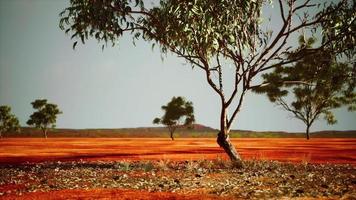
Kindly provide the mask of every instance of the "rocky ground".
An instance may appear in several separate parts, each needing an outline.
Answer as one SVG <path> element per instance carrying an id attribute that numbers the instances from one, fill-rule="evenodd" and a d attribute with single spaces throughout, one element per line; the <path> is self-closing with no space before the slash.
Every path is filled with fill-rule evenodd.
<path id="1" fill-rule="evenodd" d="M 92 190 L 100 188 L 114 188 L 150 192 L 167 192 L 188 195 L 211 195 L 226 199 L 249 199 L 292 198 L 296 197 L 344 199 L 356 199 L 356 167 L 351 165 L 309 164 L 305 163 L 299 164 L 282 163 L 270 161 L 244 161 L 244 168 L 235 168 L 221 158 L 214 160 L 186 161 L 171 161 L 167 160 L 153 161 L 134 161 L 102 162 L 98 161 L 92 162 L 85 161 L 59 162 L 49 162 L 33 164 L 9 165 L 0 165 L 0 198 L 25 196 L 35 192 L 49 192 L 63 190 Z"/>

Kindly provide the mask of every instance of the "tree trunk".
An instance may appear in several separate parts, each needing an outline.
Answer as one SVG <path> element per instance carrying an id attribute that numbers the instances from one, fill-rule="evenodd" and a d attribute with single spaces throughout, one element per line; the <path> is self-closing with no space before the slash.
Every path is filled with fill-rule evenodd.
<path id="1" fill-rule="evenodd" d="M 310 125 L 307 125 L 306 132 L 306 139 L 309 140 L 310 138 L 309 133 Z"/>
<path id="2" fill-rule="evenodd" d="M 44 136 L 47 140 L 47 129 L 43 129 Z"/>
<path id="3" fill-rule="evenodd" d="M 170 136 L 173 141 L 174 139 L 173 135 L 174 131 L 170 131 Z"/>
<path id="4" fill-rule="evenodd" d="M 231 142 L 229 138 L 228 134 L 224 134 L 224 133 L 220 131 L 218 134 L 217 139 L 217 143 L 218 143 L 220 147 L 222 147 L 229 157 L 232 162 L 233 162 L 235 166 L 240 167 L 242 166 L 242 160 L 235 148 L 233 144 Z"/>
<path id="5" fill-rule="evenodd" d="M 168 129 L 170 133 L 170 136 L 173 142 L 174 139 L 173 134 L 175 132 L 176 128 L 176 127 L 172 125 L 168 125 Z"/>
<path id="6" fill-rule="evenodd" d="M 217 142 L 221 148 L 223 148 L 225 152 L 226 152 L 230 159 L 236 167 L 242 167 L 242 160 L 235 148 L 233 144 L 231 142 L 229 138 L 227 127 L 227 108 L 226 108 L 224 103 L 222 103 L 222 107 L 220 119 L 220 131 L 218 134 L 217 138 Z"/>

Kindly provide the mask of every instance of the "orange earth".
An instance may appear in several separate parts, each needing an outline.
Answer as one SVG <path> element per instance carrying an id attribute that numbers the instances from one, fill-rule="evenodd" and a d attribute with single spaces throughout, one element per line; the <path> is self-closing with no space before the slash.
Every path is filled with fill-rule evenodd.
<path id="1" fill-rule="evenodd" d="M 0 164 L 17 164 L 29 162 L 55 161 L 84 160 L 94 161 L 101 160 L 105 161 L 120 160 L 159 160 L 163 159 L 176 160 L 213 159 L 219 157 L 225 157 L 224 151 L 217 146 L 215 139 L 211 138 L 196 138 L 176 139 L 174 142 L 169 139 L 157 138 L 55 138 L 41 139 L 37 138 L 5 138 L 0 141 Z M 356 165 L 356 139 L 312 139 L 308 141 L 300 138 L 277 139 L 265 138 L 252 139 L 252 138 L 232 139 L 243 159 L 257 159 L 274 160 L 290 162 L 327 163 L 346 163 Z M 9 195 L 2 198 L 7 199 L 152 199 L 156 200 L 171 199 L 227 199 L 223 197 L 213 196 L 207 194 L 185 195 L 168 192 L 151 192 L 135 190 L 111 189 L 98 189 L 87 190 L 63 190 L 47 192 L 38 192 L 26 193 L 21 196 L 13 195 Z"/>
<path id="2" fill-rule="evenodd" d="M 130 199 L 139 200 L 216 200 L 214 199 L 223 200 L 229 200 L 232 198 L 225 197 L 221 197 L 214 195 L 206 195 L 208 194 L 200 195 L 184 195 L 175 193 L 165 192 L 154 192 L 140 191 L 120 189 L 95 189 L 91 190 L 63 190 L 50 192 L 50 194 L 47 192 L 37 192 L 29 193 L 25 195 L 21 196 L 5 196 L 2 200 L 10 200 L 14 199 L 21 200 L 55 200 L 61 200 L 86 199 L 95 200 L 99 199 L 104 200 L 116 199 L 123 200 L 132 200 Z"/>
<path id="3" fill-rule="evenodd" d="M 165 159 L 174 160 L 213 159 L 219 157 L 225 157 L 225 153 L 218 146 L 214 138 L 191 138 L 177 139 L 173 141 L 163 138 L 50 138 L 46 139 L 36 138 L 5 138 L 0 141 L 0 164 L 49 161 L 86 160 L 157 160 Z M 345 139 L 335 138 L 306 140 L 301 138 L 256 138 L 237 138 L 232 140 L 243 159 L 260 159 L 293 162 L 324 163 L 343 163 L 356 164 L 356 139 Z"/>

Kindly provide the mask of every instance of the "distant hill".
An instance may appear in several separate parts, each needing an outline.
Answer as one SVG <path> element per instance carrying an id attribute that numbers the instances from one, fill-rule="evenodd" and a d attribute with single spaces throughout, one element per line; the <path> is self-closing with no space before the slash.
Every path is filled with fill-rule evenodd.
<path id="1" fill-rule="evenodd" d="M 193 126 L 193 130 L 206 131 L 216 131 L 218 130 L 213 128 L 200 124 L 194 124 Z"/>
<path id="2" fill-rule="evenodd" d="M 305 133 L 301 132 L 294 132 L 272 131 L 259 131 L 239 130 L 232 130 L 231 133 L 231 137 L 234 138 L 305 138 Z M 314 132 L 310 133 L 312 139 L 313 138 L 356 138 L 356 130 L 339 131 L 335 131 L 331 130 L 333 131 L 322 131 Z"/>
<path id="3" fill-rule="evenodd" d="M 182 130 L 186 129 L 190 130 L 188 129 L 199 131 L 216 131 L 218 130 L 201 124 L 194 124 L 189 127 L 182 126 L 178 129 L 182 129 Z M 164 127 L 139 127 L 135 128 L 124 128 L 122 129 L 144 130 L 162 130 L 166 131 L 167 129 Z M 118 130 L 117 128 L 116 130 Z"/>
<path id="4" fill-rule="evenodd" d="M 126 138 L 130 137 L 147 138 L 151 137 L 164 138 L 169 137 L 169 132 L 167 128 L 163 127 L 139 127 L 137 128 L 102 129 L 54 129 L 49 131 L 49 137 L 109 137 Z M 230 136 L 232 138 L 305 138 L 305 133 L 294 133 L 278 131 L 265 131 L 261 132 L 246 130 L 232 130 Z M 179 128 L 175 133 L 175 138 L 193 138 L 208 137 L 215 138 L 217 134 L 218 130 L 201 124 L 194 124 L 192 128 Z M 320 131 L 311 133 L 311 138 L 356 138 L 356 130 L 350 130 L 346 131 Z M 4 133 L 4 137 L 43 137 L 42 132 L 38 129 L 27 127 L 21 127 L 21 133 Z"/>

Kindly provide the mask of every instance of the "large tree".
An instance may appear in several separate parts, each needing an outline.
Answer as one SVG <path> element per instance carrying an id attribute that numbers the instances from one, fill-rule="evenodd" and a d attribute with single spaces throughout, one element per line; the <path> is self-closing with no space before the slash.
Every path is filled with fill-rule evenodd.
<path id="1" fill-rule="evenodd" d="M 15 115 L 11 114 L 11 109 L 9 106 L 3 105 L 1 106 L 0 107 L 0 138 L 3 138 L 2 133 L 9 131 L 17 131 L 21 130 L 19 129 L 20 125 L 19 126 L 19 121 Z"/>
<path id="2" fill-rule="evenodd" d="M 37 110 L 30 117 L 30 118 L 27 122 L 27 124 L 31 126 L 35 126 L 36 128 L 41 129 L 43 133 L 45 138 L 47 138 L 47 133 L 49 128 L 54 128 L 56 124 L 57 116 L 58 115 L 63 113 L 59 110 L 57 105 L 55 104 L 48 103 L 46 99 L 38 99 L 31 103 L 33 107 L 33 108 Z"/>
<path id="3" fill-rule="evenodd" d="M 190 101 L 186 101 L 185 98 L 181 97 L 173 97 L 170 102 L 169 102 L 165 105 L 161 107 L 164 112 L 164 115 L 160 118 L 155 118 L 153 121 L 154 124 L 162 124 L 168 127 L 170 134 L 171 139 L 174 140 L 174 136 L 173 135 L 176 129 L 182 126 L 188 126 L 192 125 L 195 121 L 194 111 L 192 102 Z"/>
<path id="4" fill-rule="evenodd" d="M 268 29 L 269 21 L 262 17 L 262 8 L 272 6 L 263 0 L 196 0 L 192 1 L 172 0 L 162 0 L 146 7 L 143 0 L 70 0 L 70 6 L 61 12 L 60 27 L 74 39 L 73 47 L 77 46 L 78 40 L 84 43 L 88 38 L 93 37 L 105 44 L 110 41 L 114 45 L 123 34 L 131 34 L 134 40 L 141 38 L 154 44 L 158 44 L 163 53 L 172 52 L 203 72 L 209 85 L 216 93 L 220 102 L 220 129 L 217 139 L 218 143 L 236 164 L 241 164 L 241 159 L 229 138 L 229 134 L 232 124 L 240 110 L 246 93 L 257 85 L 261 74 L 283 64 L 298 61 L 301 57 L 286 61 L 284 56 L 293 49 L 293 41 L 297 32 L 303 31 L 307 34 L 321 34 L 320 28 L 323 28 L 324 39 L 315 51 L 333 47 L 335 51 L 342 52 L 351 47 L 347 43 L 352 42 L 351 48 L 354 48 L 355 41 L 355 17 L 353 13 L 355 3 L 345 0 L 337 4 L 331 3 L 314 3 L 309 0 L 280 0 L 273 6 L 278 7 L 280 22 L 272 21 L 274 26 L 280 25 L 272 31 Z M 329 20 L 333 16 L 338 16 L 334 19 Z M 347 37 L 349 41 L 342 41 Z"/>
<path id="5" fill-rule="evenodd" d="M 296 52 L 299 54 L 303 53 L 303 59 L 299 60 L 295 65 L 289 66 L 277 66 L 273 72 L 263 75 L 263 79 L 267 84 L 254 90 L 259 93 L 266 93 L 271 101 L 280 106 L 285 110 L 293 114 L 294 117 L 302 121 L 306 126 L 306 138 L 309 139 L 310 128 L 315 121 L 322 116 L 329 124 L 333 124 L 337 122 L 332 112 L 333 109 L 348 105 L 350 111 L 354 110 L 356 105 L 356 94 L 354 90 L 356 82 L 356 68 L 347 63 L 337 62 L 336 56 L 332 53 L 328 51 L 319 52 L 314 54 L 309 54 L 308 50 L 316 40 L 313 38 L 306 39 L 302 35 L 299 40 L 302 47 L 305 46 L 308 48 L 301 52 Z M 303 82 L 302 84 L 293 82 L 295 79 Z M 291 54 L 288 59 L 292 59 L 297 55 Z"/>

